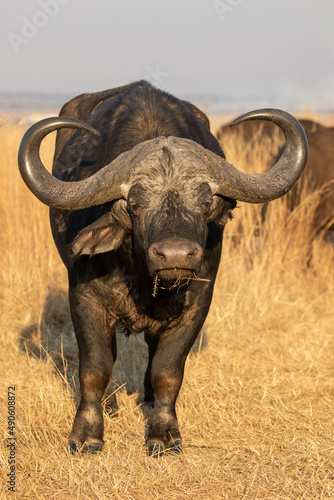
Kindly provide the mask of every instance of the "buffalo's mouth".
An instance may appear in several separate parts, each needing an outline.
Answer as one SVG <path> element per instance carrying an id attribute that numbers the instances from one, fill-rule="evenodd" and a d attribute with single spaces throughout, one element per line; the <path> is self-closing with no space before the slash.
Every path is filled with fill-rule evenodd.
<path id="1" fill-rule="evenodd" d="M 158 289 L 164 289 L 171 290 L 175 289 L 179 290 L 182 286 L 187 286 L 191 280 L 209 282 L 210 280 L 197 277 L 195 271 L 189 269 L 176 268 L 172 269 L 167 269 L 161 270 L 155 274 L 153 281 L 153 297 L 157 297 Z"/>
<path id="2" fill-rule="evenodd" d="M 165 269 L 158 272 L 155 276 L 158 276 L 159 282 L 161 286 L 176 286 L 187 280 L 191 279 L 195 274 L 193 270 L 187 269 L 183 269 L 176 268 L 172 269 Z"/>

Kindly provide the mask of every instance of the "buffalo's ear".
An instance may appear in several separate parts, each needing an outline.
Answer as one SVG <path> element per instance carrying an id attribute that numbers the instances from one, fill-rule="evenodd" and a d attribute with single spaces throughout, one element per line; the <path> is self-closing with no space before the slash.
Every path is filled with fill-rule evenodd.
<path id="1" fill-rule="evenodd" d="M 226 226 L 227 222 L 233 218 L 232 211 L 233 210 L 229 210 L 221 214 L 214 220 L 214 224 L 221 229 L 222 229 Z"/>
<path id="2" fill-rule="evenodd" d="M 214 222 L 215 225 L 221 229 L 223 229 L 229 220 L 233 218 L 232 212 L 238 203 L 233 199 L 225 197 L 221 197 L 214 211 L 209 216 L 208 222 Z"/>
<path id="3" fill-rule="evenodd" d="M 109 211 L 108 213 L 103 216 L 93 223 L 80 231 L 74 239 L 72 246 L 72 253 L 77 256 L 84 255 L 91 255 L 107 252 L 112 250 L 116 250 L 121 246 L 124 237 L 125 231 L 113 217 Z"/>

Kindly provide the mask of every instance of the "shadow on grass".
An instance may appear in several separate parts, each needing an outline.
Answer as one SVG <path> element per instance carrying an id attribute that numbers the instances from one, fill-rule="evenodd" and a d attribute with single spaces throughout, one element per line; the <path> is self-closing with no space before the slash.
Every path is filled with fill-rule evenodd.
<path id="1" fill-rule="evenodd" d="M 20 347 L 23 351 L 27 351 L 28 355 L 38 358 L 44 361 L 51 360 L 55 367 L 55 369 L 64 381 L 68 383 L 73 391 L 77 393 L 79 385 L 78 378 L 78 350 L 71 319 L 67 293 L 63 291 L 55 290 L 50 290 L 46 297 L 41 317 L 39 322 L 25 327 L 21 332 L 19 341 Z"/>

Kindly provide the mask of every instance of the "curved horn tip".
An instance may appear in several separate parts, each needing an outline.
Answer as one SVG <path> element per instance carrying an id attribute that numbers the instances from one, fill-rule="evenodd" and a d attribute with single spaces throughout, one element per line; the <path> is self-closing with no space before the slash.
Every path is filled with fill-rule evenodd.
<path id="1" fill-rule="evenodd" d="M 237 170 L 230 164 L 229 169 L 225 163 L 221 176 L 228 179 L 229 189 L 227 187 L 226 182 L 221 184 L 220 189 L 220 194 L 242 201 L 250 203 L 263 203 L 281 197 L 291 189 L 306 167 L 308 149 L 307 138 L 304 130 L 298 120 L 288 113 L 284 111 L 275 109 L 260 109 L 245 114 L 233 121 L 231 125 L 237 125 L 248 120 L 267 120 L 279 126 L 285 135 L 285 144 L 283 153 L 273 167 L 266 172 L 259 174 L 244 174 Z M 222 160 L 220 158 L 217 163 L 221 164 Z"/>
<path id="2" fill-rule="evenodd" d="M 253 120 L 264 120 L 271 121 L 275 122 L 275 120 L 280 119 L 284 119 L 300 125 L 297 119 L 293 117 L 290 113 L 279 109 L 271 108 L 263 108 L 255 110 L 246 113 L 238 117 L 232 121 L 229 125 L 231 127 L 241 124 L 243 122 Z"/>
<path id="3" fill-rule="evenodd" d="M 93 127 L 87 123 L 73 118 L 62 116 L 58 116 L 54 117 L 49 117 L 41 120 L 32 125 L 27 131 L 25 135 L 30 136 L 37 130 L 39 134 L 47 135 L 52 132 L 58 130 L 62 128 L 72 128 L 78 130 L 82 130 L 88 132 L 97 137 L 101 137 L 101 133 Z"/>

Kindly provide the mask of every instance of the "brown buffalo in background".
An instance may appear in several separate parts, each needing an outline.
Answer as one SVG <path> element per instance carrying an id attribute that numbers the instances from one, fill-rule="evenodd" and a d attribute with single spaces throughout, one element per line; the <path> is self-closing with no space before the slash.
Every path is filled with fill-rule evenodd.
<path id="1" fill-rule="evenodd" d="M 261 143 L 267 140 L 279 140 L 283 145 L 284 139 L 283 133 L 278 126 L 270 122 L 264 122 L 260 120 L 252 120 L 254 121 L 245 122 L 236 127 L 232 127 L 228 124 L 222 125 L 217 132 L 216 135 L 219 141 L 224 145 L 224 141 L 228 138 L 232 137 L 247 142 L 256 140 Z M 326 130 L 326 126 L 310 119 L 297 118 L 307 135 L 323 130 Z"/>
<path id="2" fill-rule="evenodd" d="M 289 205 L 289 210 L 293 211 L 307 195 L 319 191 L 319 202 L 314 211 L 313 234 L 317 234 L 322 230 L 334 230 L 334 127 L 329 128 L 322 124 L 309 119 L 298 119 L 306 133 L 309 146 L 309 155 L 305 174 L 296 184 L 288 195 Z M 274 123 L 254 120 L 232 127 L 225 125 L 221 126 L 216 134 L 226 154 L 227 160 L 236 153 L 243 156 L 245 169 L 250 169 L 260 172 L 264 171 L 281 156 L 283 150 L 284 136 L 282 132 Z M 262 211 L 264 220 L 266 214 L 267 204 L 265 204 Z M 252 165 L 259 157 L 263 159 L 260 164 Z"/>
<path id="3" fill-rule="evenodd" d="M 308 134 L 309 154 L 307 165 L 306 176 L 304 182 L 309 181 L 309 189 L 317 190 L 321 189 L 321 201 L 315 214 L 316 218 L 315 221 L 318 227 L 334 230 L 334 127 Z"/>

